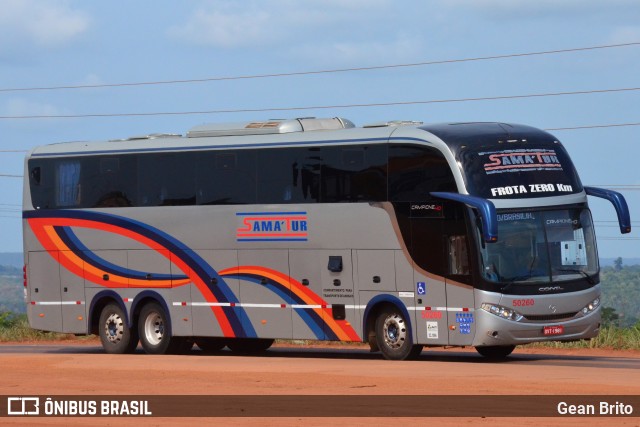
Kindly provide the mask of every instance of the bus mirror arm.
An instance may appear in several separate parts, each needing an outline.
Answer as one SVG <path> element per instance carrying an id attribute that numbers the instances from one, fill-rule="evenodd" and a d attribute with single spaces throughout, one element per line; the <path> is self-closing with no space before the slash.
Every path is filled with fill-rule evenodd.
<path id="1" fill-rule="evenodd" d="M 496 210 L 494 204 L 490 201 L 479 197 L 455 193 L 445 192 L 431 192 L 430 195 L 437 198 L 449 200 L 461 203 L 476 209 L 482 221 L 482 232 L 484 241 L 488 243 L 495 243 L 498 239 L 498 230 Z"/>
<path id="2" fill-rule="evenodd" d="M 606 189 L 585 186 L 584 188 L 587 195 L 605 199 L 612 203 L 616 211 L 618 219 L 620 230 L 623 235 L 631 232 L 631 224 L 629 208 L 623 195 L 614 191 Z"/>

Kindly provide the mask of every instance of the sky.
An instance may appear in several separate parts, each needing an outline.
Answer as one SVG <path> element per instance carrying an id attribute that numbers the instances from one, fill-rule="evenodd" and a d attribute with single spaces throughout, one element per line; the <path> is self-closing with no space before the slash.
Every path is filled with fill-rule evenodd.
<path id="1" fill-rule="evenodd" d="M 417 1 L 365 0 L 255 0 L 236 1 L 196 0 L 181 2 L 162 0 L 129 2 L 113 7 L 113 3 L 64 0 L 3 0 L 0 10 L 0 252 L 22 251 L 21 220 L 22 179 L 24 155 L 33 147 L 62 141 L 115 139 L 160 132 L 185 134 L 191 127 L 207 123 L 302 117 L 346 117 L 358 125 L 389 120 L 413 120 L 426 122 L 495 121 L 521 123 L 545 129 L 622 124 L 640 124 L 640 90 L 567 95 L 468 101 L 476 98 L 640 88 L 640 45 L 470 61 L 459 60 L 634 43 L 640 43 L 640 3 L 636 0 L 421 0 Z M 568 149 L 584 184 L 617 189 L 628 199 L 634 230 L 630 235 L 620 235 L 614 209 L 606 200 L 590 199 L 601 257 L 640 257 L 640 125 L 551 131 Z M 226 78 L 423 63 L 435 64 L 354 71 L 236 79 Z M 102 114 L 203 112 L 219 113 L 61 118 L 14 118 L 19 117 Z M 21 89 L 193 80 L 210 79 L 203 82 L 37 90 Z M 361 106 L 365 104 L 459 100 L 467 101 Z M 236 111 L 302 107 L 313 108 L 272 111 Z"/>

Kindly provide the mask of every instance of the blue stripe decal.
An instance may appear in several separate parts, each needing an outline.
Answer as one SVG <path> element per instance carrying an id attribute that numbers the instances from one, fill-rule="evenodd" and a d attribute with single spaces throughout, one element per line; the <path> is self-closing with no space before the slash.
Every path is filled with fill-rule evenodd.
<path id="1" fill-rule="evenodd" d="M 234 275 L 230 276 L 238 279 L 255 283 L 267 288 L 276 294 L 288 304 L 306 304 L 303 300 L 290 292 L 290 291 L 281 284 L 267 279 L 268 281 L 266 285 L 261 284 L 262 277 L 257 275 L 246 275 Z M 331 330 L 327 331 L 328 336 L 325 336 L 324 326 L 324 322 L 320 316 L 315 311 L 304 309 L 295 309 L 295 311 L 319 340 L 329 339 L 332 340 L 337 340 L 337 336 Z"/>
<path id="2" fill-rule="evenodd" d="M 151 274 L 151 278 L 147 280 L 147 273 L 130 269 L 116 265 L 98 256 L 84 245 L 73 232 L 70 227 L 55 226 L 54 228 L 63 241 L 72 251 L 76 255 L 88 264 L 109 273 L 115 274 L 127 278 L 153 281 L 158 280 L 174 280 L 187 279 L 188 277 L 184 275 L 180 275 L 174 276 L 170 274 Z"/>
<path id="3" fill-rule="evenodd" d="M 136 220 L 105 213 L 79 210 L 36 210 L 22 213 L 24 218 L 60 218 L 85 220 L 103 223 L 135 232 L 161 245 L 186 264 L 202 281 L 210 290 L 219 302 L 239 302 L 235 295 L 226 283 L 211 266 L 194 251 L 178 240 L 166 233 L 156 228 Z M 231 310 L 227 307 L 222 307 L 235 334 L 240 337 L 257 337 L 255 330 L 249 322 L 243 321 L 244 309 L 237 307 Z M 211 285 L 211 278 L 217 278 L 216 286 Z"/>

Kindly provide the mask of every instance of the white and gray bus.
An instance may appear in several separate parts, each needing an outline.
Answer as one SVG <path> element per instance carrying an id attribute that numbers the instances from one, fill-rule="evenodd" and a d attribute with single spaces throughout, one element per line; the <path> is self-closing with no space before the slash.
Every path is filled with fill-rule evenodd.
<path id="1" fill-rule="evenodd" d="M 607 198 L 615 206 L 622 234 L 630 231 L 629 213 L 624 198 L 616 192 L 583 186 L 565 149 L 552 134 L 527 126 L 499 123 L 459 123 L 424 125 L 418 122 L 387 122 L 356 128 L 348 119 L 301 119 L 198 126 L 185 135 L 159 134 L 100 142 L 72 142 L 42 146 L 31 151 L 26 157 L 23 214 L 26 299 L 30 324 L 35 329 L 78 334 L 98 334 L 107 353 L 131 353 L 140 342 L 146 353 L 176 353 L 190 349 L 194 343 L 207 352 L 227 348 L 244 352 L 266 350 L 275 339 L 363 341 L 390 360 L 414 357 L 426 346 L 474 346 L 484 357 L 506 357 L 517 345 L 540 341 L 571 341 L 596 337 L 600 327 L 599 269 L 594 230 L 586 195 Z"/>

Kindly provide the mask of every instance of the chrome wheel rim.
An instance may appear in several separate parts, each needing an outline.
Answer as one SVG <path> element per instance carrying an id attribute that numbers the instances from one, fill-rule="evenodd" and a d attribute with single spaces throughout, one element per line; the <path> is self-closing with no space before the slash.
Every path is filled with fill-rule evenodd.
<path id="1" fill-rule="evenodd" d="M 105 335 L 107 339 L 110 343 L 117 344 L 122 340 L 124 332 L 124 323 L 122 318 L 116 313 L 112 313 L 106 320 L 104 327 L 105 329 Z"/>
<path id="2" fill-rule="evenodd" d="M 397 314 L 392 314 L 385 319 L 383 329 L 384 341 L 388 348 L 395 349 L 400 349 L 404 344 L 407 337 L 407 329 L 403 318 Z"/>
<path id="3" fill-rule="evenodd" d="M 152 312 L 146 317 L 144 327 L 145 337 L 148 343 L 152 345 L 158 345 L 161 341 L 163 337 L 164 333 L 164 324 L 162 316 L 156 312 Z"/>

